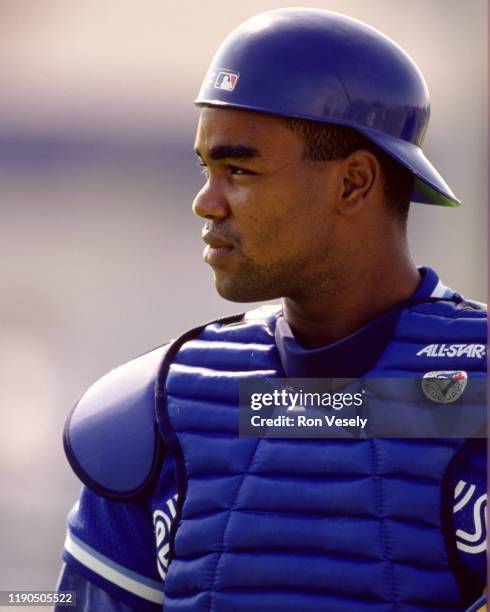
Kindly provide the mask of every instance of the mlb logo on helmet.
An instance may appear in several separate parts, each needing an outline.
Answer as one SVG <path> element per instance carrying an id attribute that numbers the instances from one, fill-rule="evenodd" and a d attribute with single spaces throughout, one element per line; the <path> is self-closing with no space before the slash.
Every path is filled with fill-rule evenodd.
<path id="1" fill-rule="evenodd" d="M 230 92 L 233 91 L 239 78 L 239 74 L 229 71 L 219 71 L 214 84 L 215 88 Z"/>

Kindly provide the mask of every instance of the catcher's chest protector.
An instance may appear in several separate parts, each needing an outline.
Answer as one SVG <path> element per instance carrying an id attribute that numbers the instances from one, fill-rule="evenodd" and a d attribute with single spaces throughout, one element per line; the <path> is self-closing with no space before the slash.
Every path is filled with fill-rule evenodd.
<path id="1" fill-rule="evenodd" d="M 165 583 L 165 611 L 304 611 L 409 612 L 463 610 L 464 606 L 450 564 L 441 522 L 441 486 L 449 462 L 466 441 L 458 439 L 362 439 L 358 440 L 304 439 L 255 439 L 238 437 L 238 391 L 241 378 L 284 377 L 274 340 L 276 315 L 259 310 L 234 323 L 218 322 L 203 328 L 195 339 L 187 339 L 172 356 L 164 384 L 165 394 L 157 413 L 165 440 L 176 456 L 181 509 L 177 519 L 171 561 Z M 438 342 L 454 343 L 485 342 L 484 314 L 461 309 L 451 302 L 424 303 L 402 311 L 391 340 L 368 376 L 417 376 L 434 369 L 434 359 L 419 350 Z M 464 369 L 471 375 L 481 375 L 482 361 L 465 355 L 450 358 L 450 369 Z"/>

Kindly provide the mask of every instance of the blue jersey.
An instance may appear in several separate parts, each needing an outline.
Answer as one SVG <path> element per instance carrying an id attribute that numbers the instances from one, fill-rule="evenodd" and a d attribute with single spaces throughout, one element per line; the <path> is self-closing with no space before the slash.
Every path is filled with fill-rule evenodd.
<path id="1" fill-rule="evenodd" d="M 69 514 L 67 535 L 64 547 L 63 557 L 71 574 L 75 573 L 107 591 L 113 598 L 139 610 L 150 610 L 161 609 L 163 598 L 163 584 L 168 564 L 170 530 L 175 514 L 176 488 L 174 473 L 174 461 L 167 455 L 156 490 L 150 498 L 145 498 L 138 501 L 121 503 L 108 500 L 84 487 L 79 500 Z M 96 593 L 92 592 L 91 597 L 96 597 Z"/>

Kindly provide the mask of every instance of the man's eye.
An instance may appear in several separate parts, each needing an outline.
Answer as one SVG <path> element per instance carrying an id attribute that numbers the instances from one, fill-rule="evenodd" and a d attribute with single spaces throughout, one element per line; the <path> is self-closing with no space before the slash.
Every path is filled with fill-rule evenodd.
<path id="1" fill-rule="evenodd" d="M 230 175 L 234 176 L 255 175 L 256 173 L 250 170 L 242 168 L 232 165 L 227 165 L 226 169 L 229 174 Z M 208 181 L 210 173 L 208 166 L 202 162 L 198 162 L 198 167 L 199 165 L 201 175 Z"/>
<path id="2" fill-rule="evenodd" d="M 241 176 L 242 175 L 252 175 L 256 174 L 256 173 L 247 169 L 242 168 L 234 166 L 235 165 L 228 165 L 228 170 L 230 174 L 235 175 Z"/>

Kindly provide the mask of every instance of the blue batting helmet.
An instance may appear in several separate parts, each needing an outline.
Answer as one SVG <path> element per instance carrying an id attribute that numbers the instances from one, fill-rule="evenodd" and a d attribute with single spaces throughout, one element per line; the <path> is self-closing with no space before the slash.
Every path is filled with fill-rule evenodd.
<path id="1" fill-rule="evenodd" d="M 352 18 L 323 10 L 299 8 L 291 8 L 270 11 L 251 18 L 233 31 L 224 41 L 212 61 L 195 103 L 199 106 L 227 107 L 350 126 L 364 135 L 416 175 L 412 201 L 451 206 L 458 206 L 460 202 L 420 149 L 429 120 L 430 110 L 429 93 L 422 74 L 414 62 L 397 44 L 375 29 Z"/>

